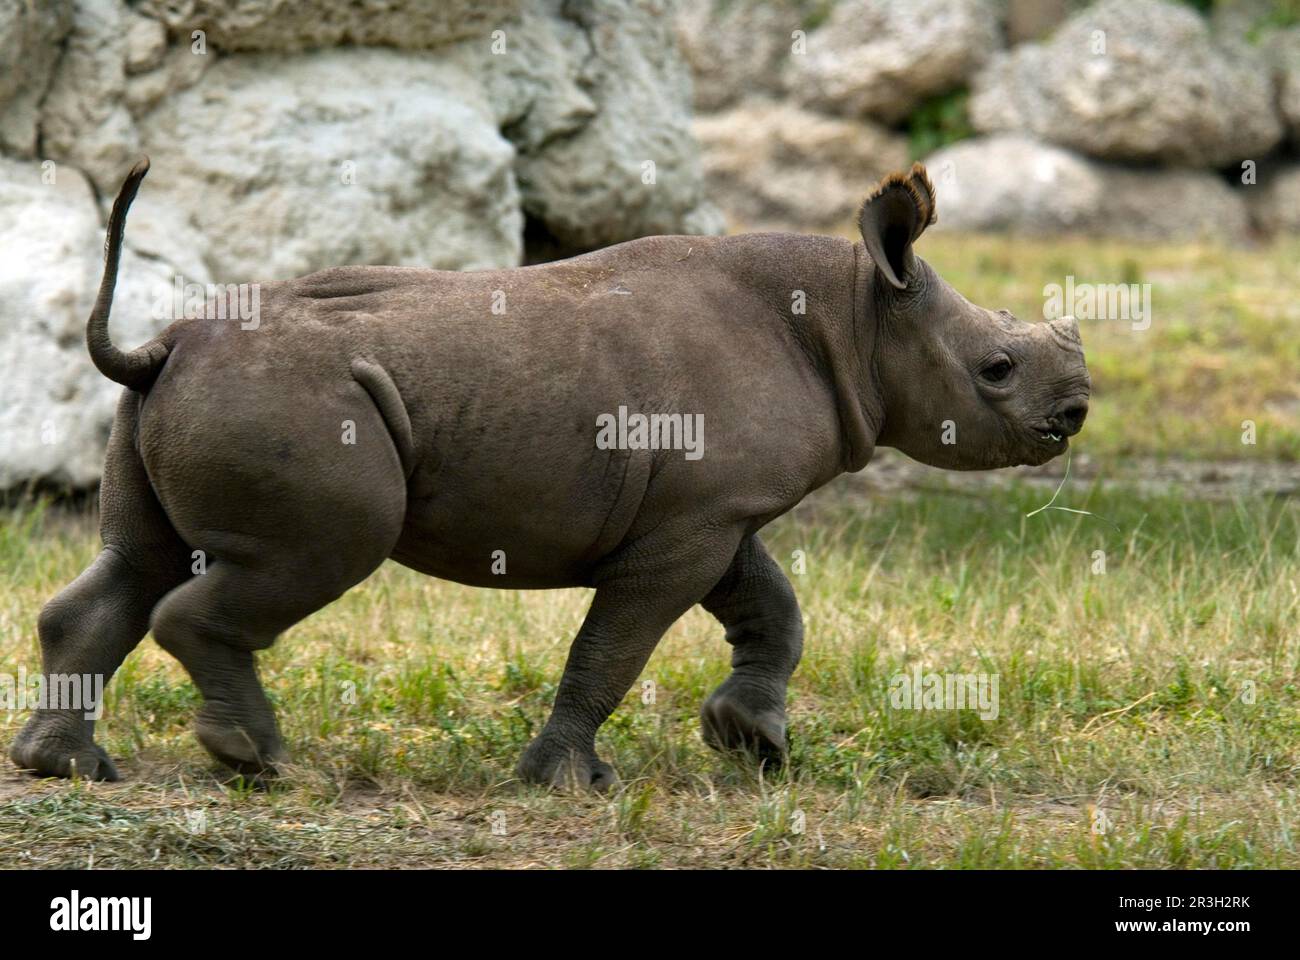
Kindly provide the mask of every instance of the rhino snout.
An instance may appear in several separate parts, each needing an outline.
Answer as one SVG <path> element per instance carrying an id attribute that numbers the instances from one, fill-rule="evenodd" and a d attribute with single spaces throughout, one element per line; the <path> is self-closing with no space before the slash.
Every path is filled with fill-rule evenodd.
<path id="1" fill-rule="evenodd" d="M 1062 405 L 1054 414 L 1049 417 L 1049 423 L 1053 431 L 1068 436 L 1073 436 L 1081 430 L 1088 411 L 1088 401 L 1084 398 L 1073 398 Z"/>

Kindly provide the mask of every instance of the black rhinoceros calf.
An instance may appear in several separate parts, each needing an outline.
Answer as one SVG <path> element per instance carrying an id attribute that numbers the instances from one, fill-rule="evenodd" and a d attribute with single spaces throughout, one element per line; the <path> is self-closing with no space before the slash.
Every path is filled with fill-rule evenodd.
<path id="1" fill-rule="evenodd" d="M 785 689 L 802 651 L 802 620 L 790 583 L 759 541 L 758 530 L 839 474 L 862 469 L 880 444 L 941 468 L 981 469 L 1041 463 L 1061 453 L 1085 419 L 1090 383 L 1074 321 L 1032 324 L 969 303 L 913 254 L 913 244 L 935 216 L 935 192 L 922 166 L 885 178 L 861 207 L 861 242 L 784 234 L 650 237 L 541 267 L 470 272 L 368 266 L 331 268 L 297 280 L 261 284 L 257 323 L 182 319 L 136 351 L 122 352 L 109 339 L 108 322 L 126 213 L 148 167 L 133 168 L 111 212 L 105 274 L 86 334 L 93 362 L 108 378 L 125 385 L 111 435 L 101 491 L 103 550 L 90 568 L 45 606 L 38 624 L 45 674 L 112 674 L 148 630 L 184 665 L 204 697 L 196 734 L 214 756 L 247 775 L 271 774 L 283 754 L 276 721 L 255 671 L 254 652 L 392 559 L 427 574 L 477 586 L 529 588 L 595 587 L 594 600 L 571 647 L 551 717 L 517 764 L 520 778 L 544 784 L 611 785 L 615 771 L 595 755 L 594 735 L 635 681 L 664 631 L 695 603 L 725 625 L 734 671 L 701 708 L 707 743 L 779 762 L 786 750 Z M 12 747 L 13 761 L 42 775 L 117 777 L 82 710 L 48 709 L 35 713 Z M 195 549 L 210 558 L 202 575 L 192 573 Z"/>

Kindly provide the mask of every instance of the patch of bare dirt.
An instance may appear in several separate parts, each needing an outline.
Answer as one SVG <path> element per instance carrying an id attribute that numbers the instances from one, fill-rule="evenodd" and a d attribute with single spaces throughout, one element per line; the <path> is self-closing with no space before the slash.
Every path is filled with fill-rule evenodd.
<path id="1" fill-rule="evenodd" d="M 1149 494 L 1176 494 L 1198 499 L 1225 500 L 1248 496 L 1287 497 L 1300 495 L 1300 464 L 1268 461 L 1187 461 L 1141 458 L 1101 462 L 1085 455 L 1074 456 L 1070 464 L 1070 485 L 1090 486 L 1098 481 L 1103 488 L 1117 486 Z M 1021 467 L 987 471 L 953 472 L 925 466 L 892 449 L 879 450 L 865 470 L 838 481 L 865 495 L 953 490 L 985 491 L 1003 489 L 1014 483 L 1041 485 L 1050 492 L 1061 482 L 1067 465 L 1064 457 L 1038 467 Z"/>

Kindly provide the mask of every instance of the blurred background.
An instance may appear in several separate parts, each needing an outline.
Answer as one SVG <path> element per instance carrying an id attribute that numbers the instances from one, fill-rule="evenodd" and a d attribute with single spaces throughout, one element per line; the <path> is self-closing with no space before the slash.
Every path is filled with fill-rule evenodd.
<path id="1" fill-rule="evenodd" d="M 1298 453 L 1297 241 L 1300 224 L 1300 4 L 1295 0 L 771 0 L 583 0 L 477 0 L 445 3 L 242 0 L 57 0 L 0 4 L 0 355 L 0 488 L 86 489 L 96 483 L 117 389 L 91 369 L 81 338 L 100 272 L 104 220 L 126 169 L 144 152 L 154 166 L 131 217 L 112 324 L 119 343 L 141 343 L 170 321 L 176 284 L 282 279 L 349 262 L 468 269 L 539 262 L 654 233 L 708 233 L 770 228 L 853 234 L 853 210 L 880 176 L 924 159 L 939 189 L 939 221 L 920 249 L 971 300 L 1040 318 L 1049 284 L 1150 284 L 1153 323 L 1141 332 L 1113 319 L 1084 322 L 1100 398 L 1082 446 L 1084 471 L 1096 455 L 1295 461 Z M 1289 490 L 1289 473 L 1262 467 L 1265 486 Z M 1239 442 L 1243 419 L 1259 426 L 1253 447 Z"/>
<path id="2" fill-rule="evenodd" d="M 723 0 L 687 6 L 679 19 L 679 35 L 695 78 L 696 132 L 703 144 L 709 194 L 734 221 L 828 227 L 848 220 L 863 181 L 922 158 L 942 188 L 944 229 L 1049 234 L 1070 233 L 1154 241 L 1218 240 L 1230 244 L 1300 228 L 1300 5 L 1284 0 L 1226 0 L 1183 3 L 1160 0 L 952 0 L 748 3 Z"/>

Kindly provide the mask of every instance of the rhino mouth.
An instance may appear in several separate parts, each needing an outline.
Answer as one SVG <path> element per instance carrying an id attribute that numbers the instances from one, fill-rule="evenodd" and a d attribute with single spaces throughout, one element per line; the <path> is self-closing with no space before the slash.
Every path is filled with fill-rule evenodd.
<path id="1" fill-rule="evenodd" d="M 1051 459 L 1065 452 L 1069 445 L 1068 437 L 1063 431 L 1050 425 L 1034 425 L 1029 427 L 1029 432 L 1034 450 L 1033 459 L 1041 463 Z"/>

